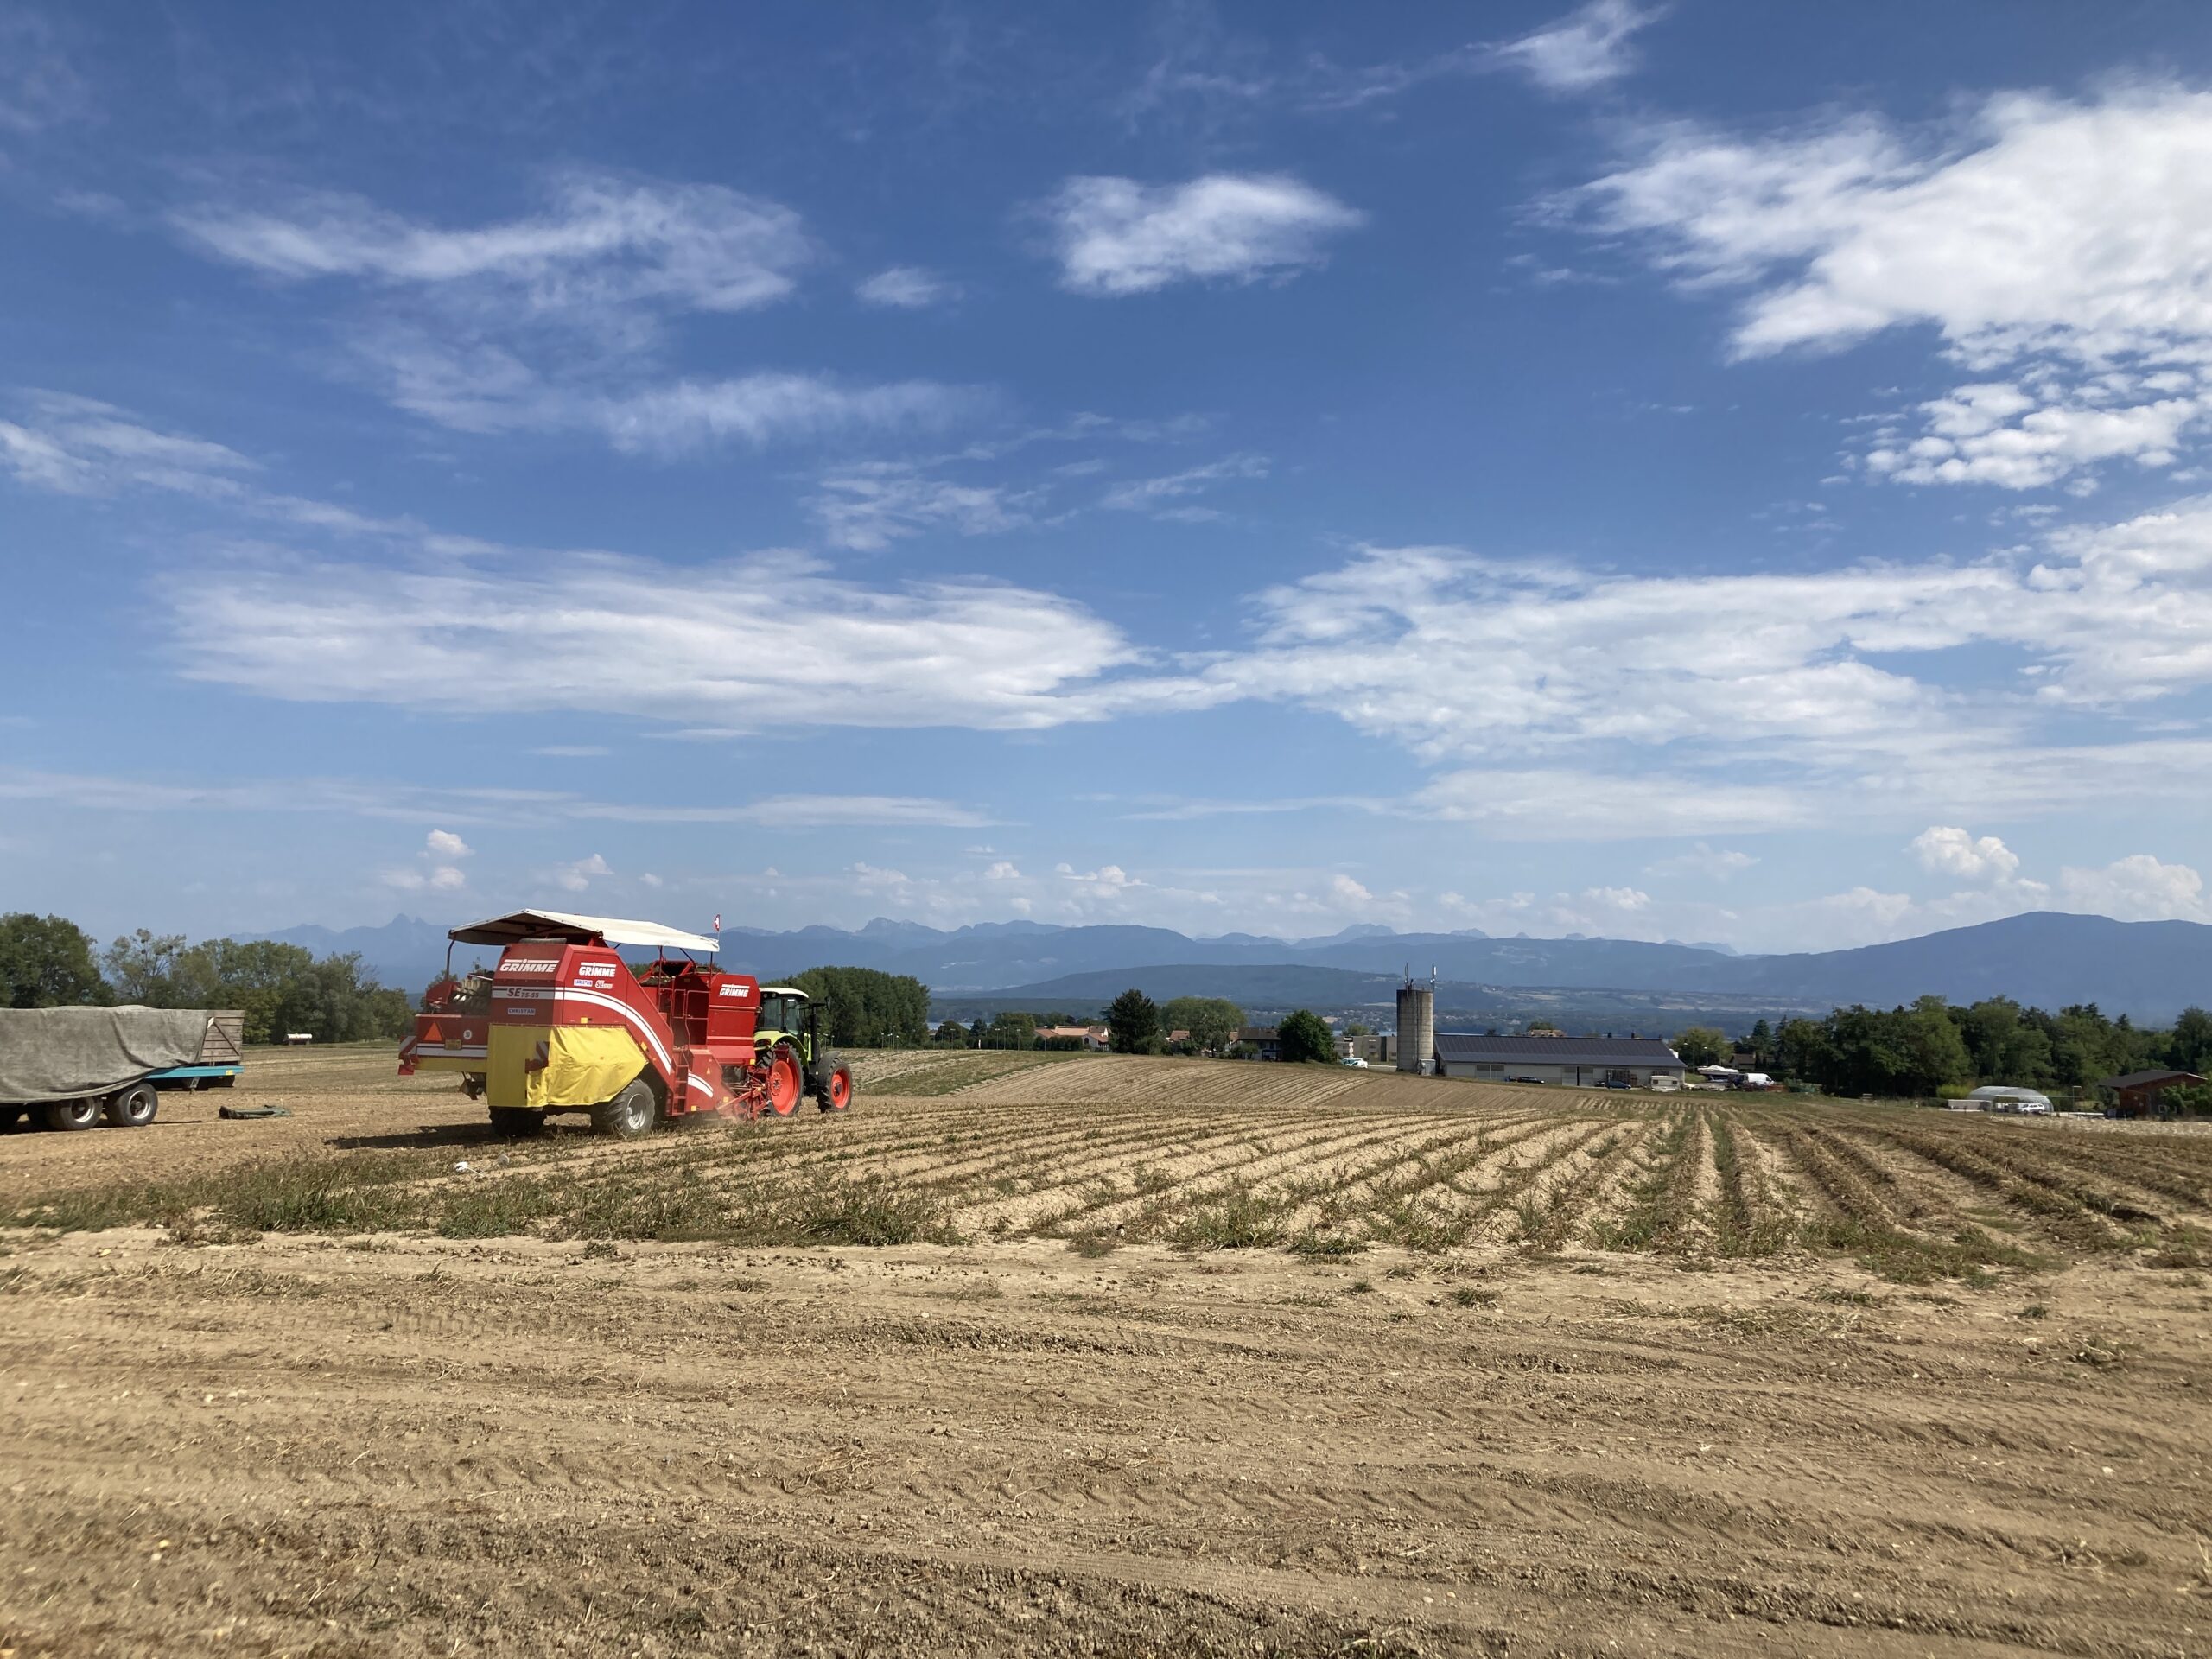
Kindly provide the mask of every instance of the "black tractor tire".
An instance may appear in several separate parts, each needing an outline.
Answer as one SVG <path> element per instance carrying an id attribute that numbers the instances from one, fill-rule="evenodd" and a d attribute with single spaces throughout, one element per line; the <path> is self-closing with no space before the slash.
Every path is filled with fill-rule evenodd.
<path id="1" fill-rule="evenodd" d="M 23 1115 L 24 1108 L 19 1104 L 0 1103 L 0 1132 L 5 1132 L 12 1128 Z"/>
<path id="2" fill-rule="evenodd" d="M 143 1128 L 153 1122 L 158 1109 L 158 1095 L 152 1084 L 142 1081 L 118 1091 L 106 1101 L 105 1110 L 108 1122 L 118 1128 Z"/>
<path id="3" fill-rule="evenodd" d="M 623 1139 L 637 1139 L 652 1132 L 660 1116 L 654 1091 L 642 1077 L 632 1082 L 615 1096 L 592 1108 L 591 1119 L 595 1132 Z"/>
<path id="4" fill-rule="evenodd" d="M 495 1137 L 505 1139 L 530 1138 L 543 1135 L 546 1128 L 546 1115 L 542 1109 L 525 1107 L 518 1108 L 493 1106 L 488 1109 L 492 1132 Z"/>
<path id="5" fill-rule="evenodd" d="M 817 1075 L 811 1091 L 819 1109 L 825 1112 L 842 1112 L 849 1109 L 854 1096 L 854 1083 L 850 1066 L 842 1060 L 832 1059 Z"/>
<path id="6" fill-rule="evenodd" d="M 95 1097 L 45 1103 L 41 1109 L 42 1120 L 48 1129 L 60 1131 L 89 1129 L 100 1122 L 104 1102 Z"/>

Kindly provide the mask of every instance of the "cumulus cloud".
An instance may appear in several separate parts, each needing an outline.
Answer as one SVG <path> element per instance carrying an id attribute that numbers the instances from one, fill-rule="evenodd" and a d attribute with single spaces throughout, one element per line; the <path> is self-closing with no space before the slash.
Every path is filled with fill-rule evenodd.
<path id="1" fill-rule="evenodd" d="M 1932 326 L 1950 357 L 1976 377 L 1921 409 L 1921 435 L 1885 433 L 1866 457 L 1875 474 L 1913 483 L 1984 483 L 2031 489 L 2119 458 L 2152 467 L 2172 465 L 2204 418 L 2212 362 L 2212 94 L 2158 83 L 2123 87 L 2083 100 L 2015 92 L 1986 99 L 1967 124 L 1923 137 L 1862 117 L 1804 132 L 1745 139 L 1684 124 L 1646 129 L 1629 164 L 1589 187 L 1581 199 L 1604 231 L 1644 238 L 1654 259 L 1694 286 L 1749 290 L 1732 339 L 1740 357 L 1795 347 L 1835 348 L 1901 326 Z"/>
<path id="2" fill-rule="evenodd" d="M 552 874 L 553 882 L 565 891 L 582 893 L 588 890 L 593 880 L 613 875 L 614 871 L 603 856 L 595 853 L 582 859 L 556 867 Z"/>
<path id="3" fill-rule="evenodd" d="M 426 837 L 426 851 L 434 855 L 446 860 L 470 856 L 474 850 L 461 836 L 444 830 L 432 830 Z"/>
<path id="4" fill-rule="evenodd" d="M 1181 280 L 1243 282 L 1285 278 L 1323 261 L 1325 239 L 1359 226 L 1365 215 L 1290 175 L 1213 174 L 1177 185 L 1148 185 L 1122 177 L 1077 177 L 1068 180 L 1046 206 L 1065 289 L 1093 296 L 1120 296 L 1153 291 Z"/>
<path id="5" fill-rule="evenodd" d="M 2146 853 L 2124 857 L 2101 868 L 2063 868 L 2058 888 L 2068 907 L 2088 911 L 2127 921 L 2177 919 L 2201 922 L 2212 921 L 2212 908 L 2206 905 L 2203 879 L 2195 868 L 2178 863 L 2166 863 Z"/>
<path id="6" fill-rule="evenodd" d="M 1931 826 L 1913 839 L 1910 849 L 1925 870 L 1955 879 L 1977 882 L 2008 880 L 2018 874 L 2021 861 L 1999 838 L 1991 835 L 1975 838 L 1967 830 L 1955 827 Z"/>
<path id="7" fill-rule="evenodd" d="M 1640 7 L 1626 0 L 1596 0 L 1555 22 L 1491 50 L 1497 62 L 1520 70 L 1539 86 L 1554 92 L 1583 92 L 1629 74 L 1638 61 L 1631 36 L 1662 16 L 1661 9 Z"/>
<path id="8" fill-rule="evenodd" d="M 907 309 L 925 308 L 957 300 L 962 291 L 957 284 L 924 268 L 901 265 L 887 268 L 861 281 L 855 289 L 855 295 L 864 302 L 874 306 Z"/>

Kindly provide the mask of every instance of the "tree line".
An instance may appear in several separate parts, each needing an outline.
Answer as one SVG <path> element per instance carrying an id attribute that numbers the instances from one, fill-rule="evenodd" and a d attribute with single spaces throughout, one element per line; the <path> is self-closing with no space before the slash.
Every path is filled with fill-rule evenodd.
<path id="1" fill-rule="evenodd" d="M 143 928 L 99 949 L 91 936 L 65 918 L 19 912 L 0 916 L 0 1006 L 22 1008 L 140 1004 L 154 1007 L 237 1009 L 244 1012 L 246 1043 L 271 1043 L 291 1033 L 306 1033 L 322 1042 L 399 1038 L 410 1029 L 412 1008 L 406 992 L 382 986 L 353 954 L 319 957 L 298 944 L 218 938 L 189 944 L 182 935 L 156 935 Z"/>
<path id="2" fill-rule="evenodd" d="M 1823 1019 L 1796 1018 L 1771 1027 L 1763 1019 L 1740 1043 L 1758 1067 L 1788 1081 L 1814 1084 L 1828 1094 L 1925 1096 L 1980 1084 L 1999 1084 L 2075 1093 L 2087 1091 L 2103 1077 L 2158 1067 L 2205 1075 L 2212 1065 L 2212 1014 L 2192 1006 L 2167 1029 L 2137 1026 L 2125 1014 L 2107 1016 L 2094 1003 L 2070 1005 L 2053 1013 L 1999 996 L 1960 1007 L 1932 995 L 1888 1011 L 1859 1005 L 1835 1009 Z M 1692 1066 L 1726 1060 L 1734 1046 L 1707 1027 L 1691 1027 L 1676 1035 L 1675 1050 Z"/>

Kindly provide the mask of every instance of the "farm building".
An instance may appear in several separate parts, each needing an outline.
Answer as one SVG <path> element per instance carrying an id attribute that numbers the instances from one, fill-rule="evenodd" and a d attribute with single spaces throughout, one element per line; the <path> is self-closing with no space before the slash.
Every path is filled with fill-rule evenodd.
<path id="1" fill-rule="evenodd" d="M 1263 1060 L 1280 1060 L 1281 1056 L 1279 1028 L 1273 1027 L 1247 1027 L 1239 1028 L 1234 1039 L 1234 1047 L 1238 1050 L 1250 1049 L 1253 1058 Z"/>
<path id="2" fill-rule="evenodd" d="M 1617 1082 L 1637 1088 L 1648 1087 L 1655 1077 L 1668 1077 L 1679 1085 L 1685 1070 L 1682 1060 L 1664 1043 L 1656 1039 L 1548 1036 L 1499 1036 L 1440 1033 L 1434 1037 L 1436 1072 L 1440 1076 L 1504 1081 L 1518 1079 L 1591 1088 Z"/>
<path id="3" fill-rule="evenodd" d="M 2117 1110 L 2123 1116 L 2136 1116 L 2157 1115 L 2164 1109 L 2164 1096 L 2168 1090 L 2186 1085 L 2201 1084 L 2207 1080 L 2200 1075 L 2172 1070 L 2153 1069 L 2101 1079 L 2096 1087 L 2113 1092 Z"/>

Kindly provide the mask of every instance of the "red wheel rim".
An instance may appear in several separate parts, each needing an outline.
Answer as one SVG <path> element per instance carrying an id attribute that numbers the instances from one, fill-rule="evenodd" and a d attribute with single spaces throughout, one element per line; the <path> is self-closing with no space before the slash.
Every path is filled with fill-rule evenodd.
<path id="1" fill-rule="evenodd" d="M 768 1086 L 770 1110 L 778 1116 L 789 1116 L 795 1110 L 802 1094 L 802 1079 L 798 1066 L 787 1054 L 778 1054 L 772 1061 Z"/>
<path id="2" fill-rule="evenodd" d="M 842 1110 L 849 1104 L 851 1095 L 851 1084 L 849 1077 L 841 1070 L 833 1073 L 830 1080 L 829 1090 L 830 1104 L 833 1110 Z"/>

